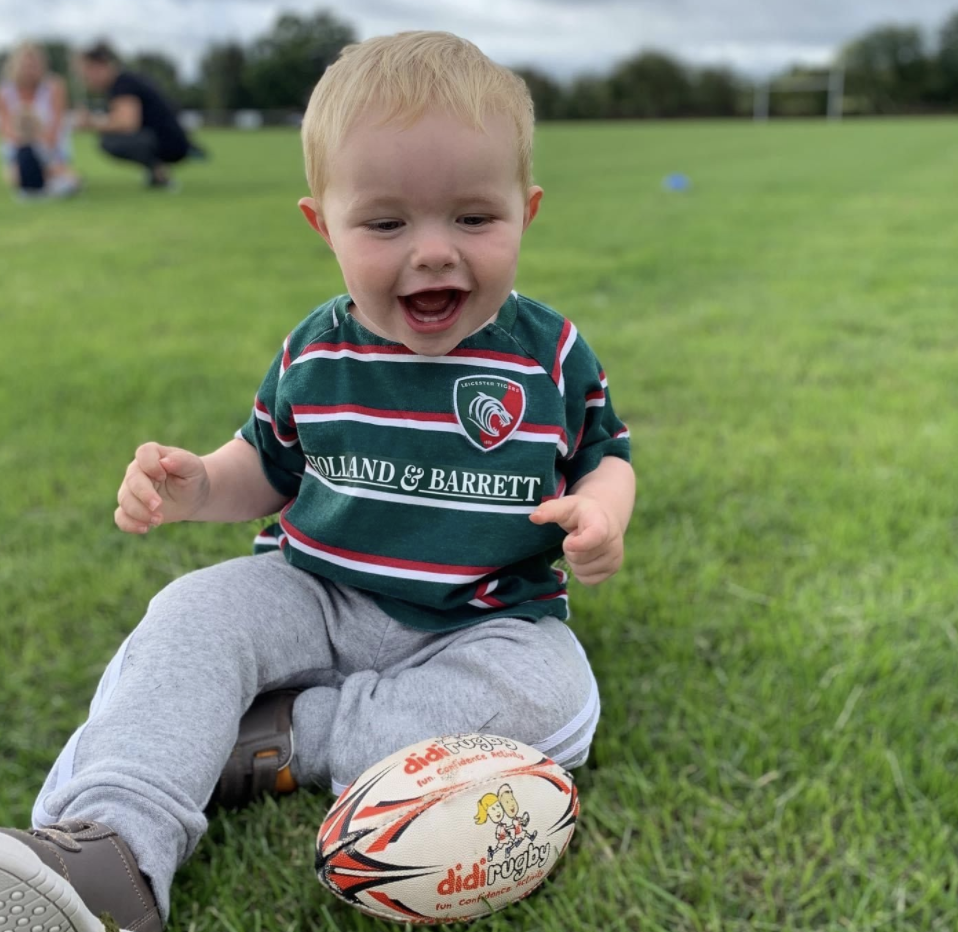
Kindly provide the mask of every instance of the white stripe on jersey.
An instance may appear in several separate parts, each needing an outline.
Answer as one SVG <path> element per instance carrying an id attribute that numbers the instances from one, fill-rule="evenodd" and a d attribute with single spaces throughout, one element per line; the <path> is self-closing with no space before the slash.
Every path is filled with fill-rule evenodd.
<path id="1" fill-rule="evenodd" d="M 307 466 L 305 473 L 340 494 L 360 498 L 365 498 L 410 505 L 485 513 L 512 514 L 532 514 L 538 505 L 512 505 L 476 503 L 436 499 L 427 499 L 414 495 L 383 491 L 373 488 L 365 488 L 338 484 L 321 475 L 311 467 Z M 443 494 L 438 492 L 431 492 L 436 495 Z"/>
<path id="2" fill-rule="evenodd" d="M 495 590 L 498 585 L 498 580 L 493 580 L 485 585 L 482 595 L 469 601 L 469 604 L 475 607 L 486 609 L 493 608 L 497 608 L 501 606 L 491 604 L 485 601 L 485 597 Z"/>
<path id="3" fill-rule="evenodd" d="M 423 421 L 411 419 L 373 416 L 360 413 L 348 412 L 314 413 L 294 413 L 294 420 L 298 423 L 342 421 L 350 421 L 385 426 L 422 430 L 457 433 L 463 432 L 457 423 L 438 421 Z"/>
<path id="4" fill-rule="evenodd" d="M 562 440 L 558 430 L 554 433 L 546 433 L 530 432 L 524 431 L 520 428 L 513 432 L 510 439 L 514 438 L 531 442 L 537 442 L 554 443 L 560 454 L 565 458 L 568 454 L 568 445 Z"/>
<path id="5" fill-rule="evenodd" d="M 570 329 L 566 341 L 559 354 L 559 376 L 558 387 L 560 394 L 564 396 L 565 385 L 562 367 L 577 338 L 577 328 L 570 322 Z"/>
<path id="6" fill-rule="evenodd" d="M 474 356 L 429 356 L 388 353 L 364 353 L 349 349 L 317 350 L 305 352 L 292 361 L 292 365 L 315 359 L 335 359 L 348 358 L 363 362 L 428 363 L 454 365 L 464 365 L 530 374 L 545 374 L 545 370 L 538 364 L 528 365 Z"/>
<path id="7" fill-rule="evenodd" d="M 282 540 L 286 535 L 281 533 L 278 537 L 268 534 L 259 533 L 254 539 L 254 545 L 269 546 L 280 548 Z"/>
<path id="8" fill-rule="evenodd" d="M 270 425 L 276 440 L 283 446 L 288 448 L 296 446 L 299 442 L 298 438 L 288 441 L 281 438 L 277 432 L 275 423 L 271 416 L 266 412 L 262 411 L 254 406 L 253 411 L 256 418 Z"/>
<path id="9" fill-rule="evenodd" d="M 394 427 L 427 431 L 455 433 L 465 435 L 458 422 L 442 421 L 432 421 L 392 417 L 383 417 L 354 412 L 293 413 L 295 423 L 320 423 L 338 421 L 358 422 L 379 426 Z M 542 433 L 522 430 L 521 426 L 509 436 L 508 440 L 516 439 L 529 442 L 549 443 L 554 444 L 563 457 L 568 456 L 568 446 L 562 439 L 557 427 L 554 432 Z M 266 418 L 258 410 L 256 416 Z"/>
<path id="10" fill-rule="evenodd" d="M 314 557 L 355 571 L 396 578 L 445 584 L 472 583 L 484 577 L 485 573 L 465 574 L 436 573 L 425 571 L 393 567 L 376 563 L 369 563 L 326 552 L 299 541 L 296 537 L 288 535 L 287 544 Z"/>

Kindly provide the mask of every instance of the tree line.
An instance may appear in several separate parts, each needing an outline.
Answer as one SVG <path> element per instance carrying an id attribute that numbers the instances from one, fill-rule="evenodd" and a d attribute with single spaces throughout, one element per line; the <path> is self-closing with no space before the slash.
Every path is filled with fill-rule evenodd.
<path id="1" fill-rule="evenodd" d="M 202 58 L 197 81 L 183 80 L 173 59 L 161 53 L 147 50 L 128 57 L 123 65 L 149 76 L 182 108 L 209 110 L 302 110 L 318 77 L 346 45 L 358 40 L 352 26 L 329 12 L 310 15 L 281 14 L 268 32 L 246 45 L 230 42 L 210 44 Z M 614 65 L 607 74 L 581 76 L 564 83 L 535 68 L 515 67 L 530 87 L 539 120 L 750 116 L 753 82 L 727 67 L 693 67 L 662 51 L 644 50 Z M 853 114 L 890 114 L 952 111 L 958 108 L 958 10 L 946 19 L 929 43 L 919 26 L 897 25 L 878 26 L 845 45 L 837 54 L 835 64 L 845 68 L 844 111 Z M 825 92 L 808 91 L 789 95 L 773 95 L 772 112 L 788 115 L 823 114 Z M 69 73 L 70 51 L 66 43 L 53 39 L 41 43 L 47 50 L 53 71 Z M 782 72 L 777 78 L 800 77 L 829 70 L 795 67 Z"/>

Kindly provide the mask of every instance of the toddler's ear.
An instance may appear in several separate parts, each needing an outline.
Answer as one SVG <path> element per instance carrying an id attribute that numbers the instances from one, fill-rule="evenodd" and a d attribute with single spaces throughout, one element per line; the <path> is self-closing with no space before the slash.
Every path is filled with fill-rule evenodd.
<path id="1" fill-rule="evenodd" d="M 538 186 L 533 186 L 528 189 L 526 204 L 524 209 L 523 226 L 523 232 L 526 230 L 536 216 L 538 212 L 541 200 L 544 192 L 542 188 Z"/>
<path id="2" fill-rule="evenodd" d="M 323 238 L 332 249 L 332 244 L 327 226 L 319 210 L 316 201 L 310 197 L 304 197 L 299 200 L 298 207 L 311 227 Z"/>

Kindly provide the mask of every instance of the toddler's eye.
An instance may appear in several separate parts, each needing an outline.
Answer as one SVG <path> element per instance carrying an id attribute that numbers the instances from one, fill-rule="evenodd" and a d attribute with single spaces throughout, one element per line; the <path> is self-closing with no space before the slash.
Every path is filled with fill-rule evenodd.
<path id="1" fill-rule="evenodd" d="M 459 218 L 463 225 L 475 227 L 481 226 L 489 222 L 490 222 L 490 217 L 479 215 L 467 215 Z"/>
<path id="2" fill-rule="evenodd" d="M 366 228 L 376 232 L 392 232 L 399 229 L 402 225 L 402 222 L 397 220 L 382 220 L 364 224 Z"/>

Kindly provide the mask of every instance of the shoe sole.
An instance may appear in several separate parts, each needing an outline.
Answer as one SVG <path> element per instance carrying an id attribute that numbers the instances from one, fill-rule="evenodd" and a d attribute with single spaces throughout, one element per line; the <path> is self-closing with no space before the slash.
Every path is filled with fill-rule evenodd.
<path id="1" fill-rule="evenodd" d="M 72 886 L 49 867 L 26 845 L 7 835 L 0 835 L 0 932 L 104 932 L 104 926 L 86 907 Z"/>

